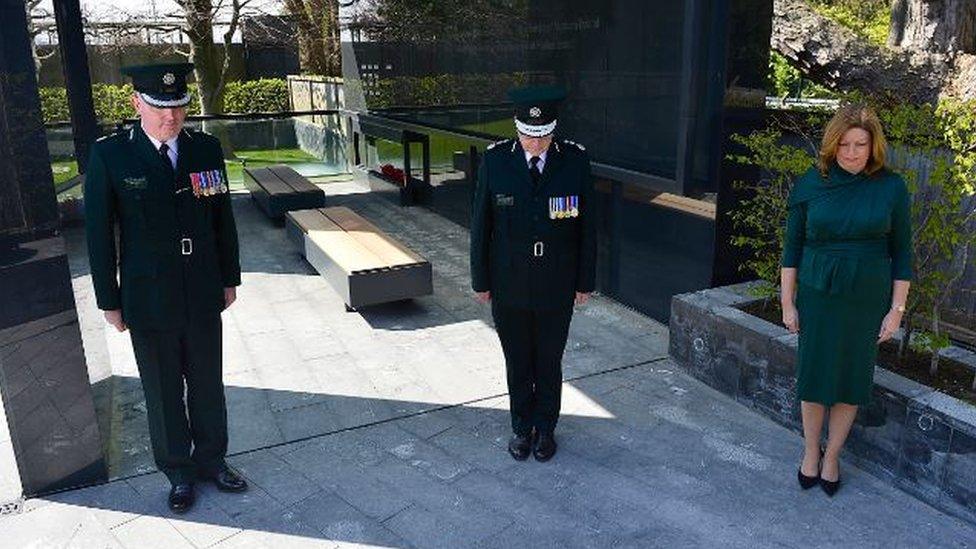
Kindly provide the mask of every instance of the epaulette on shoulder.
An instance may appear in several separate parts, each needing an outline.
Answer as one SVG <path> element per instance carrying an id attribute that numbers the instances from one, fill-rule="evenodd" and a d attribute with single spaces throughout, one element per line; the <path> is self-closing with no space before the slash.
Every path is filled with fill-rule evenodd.
<path id="1" fill-rule="evenodd" d="M 585 147 L 581 144 L 578 143 L 571 140 L 563 139 L 563 143 L 577 147 L 580 150 L 585 152 L 586 151 Z"/>
<path id="2" fill-rule="evenodd" d="M 498 141 L 497 141 L 488 145 L 485 150 L 490 150 L 494 148 L 499 145 L 506 143 L 510 141 L 510 139 L 506 139 Z"/>
<path id="3" fill-rule="evenodd" d="M 104 142 L 126 136 L 128 135 L 129 131 L 124 129 L 120 129 L 110 133 L 102 136 L 96 139 L 96 142 Z"/>

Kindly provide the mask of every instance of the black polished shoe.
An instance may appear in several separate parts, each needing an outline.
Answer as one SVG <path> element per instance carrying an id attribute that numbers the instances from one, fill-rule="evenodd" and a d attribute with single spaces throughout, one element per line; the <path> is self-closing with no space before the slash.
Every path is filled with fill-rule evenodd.
<path id="1" fill-rule="evenodd" d="M 557 450 L 557 445 L 555 441 L 553 433 L 540 433 L 535 444 L 534 455 L 536 461 L 545 462 L 551 459 L 555 454 Z"/>
<path id="2" fill-rule="evenodd" d="M 839 475 L 837 481 L 829 481 L 819 476 L 819 481 L 821 488 L 829 497 L 833 497 L 839 489 L 841 485 L 841 480 Z"/>
<path id="3" fill-rule="evenodd" d="M 192 483 L 179 483 L 173 485 L 168 497 L 168 504 L 171 511 L 182 514 L 189 510 L 193 506 L 195 499 L 194 487 Z"/>
<path id="4" fill-rule="evenodd" d="M 248 489 L 247 481 L 236 472 L 230 468 L 225 466 L 217 472 L 206 477 L 213 482 L 220 491 L 227 492 L 242 492 Z"/>
<path id="5" fill-rule="evenodd" d="M 508 452 L 516 461 L 523 461 L 527 459 L 532 450 L 532 438 L 531 434 L 520 435 L 518 434 L 513 434 L 508 444 Z"/>

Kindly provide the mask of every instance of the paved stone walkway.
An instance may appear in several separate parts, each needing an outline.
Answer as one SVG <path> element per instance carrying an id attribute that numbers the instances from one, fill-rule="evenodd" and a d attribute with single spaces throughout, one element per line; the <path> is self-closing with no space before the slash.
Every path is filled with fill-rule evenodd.
<path id="1" fill-rule="evenodd" d="M 346 313 L 337 296 L 295 253 L 280 228 L 263 219 L 243 196 L 234 201 L 242 237 L 245 274 L 239 302 L 224 316 L 232 462 L 253 484 L 245 495 L 227 495 L 203 485 L 196 509 L 177 519 L 165 509 L 166 479 L 150 467 L 140 392 L 126 336 L 110 333 L 97 322 L 78 236 L 69 234 L 85 341 L 105 429 L 111 434 L 112 483 L 28 501 L 26 513 L 0 519 L 2 547 L 419 547 L 951 547 L 976 547 L 976 528 L 943 514 L 849 465 L 844 468 L 846 487 L 831 501 L 818 490 L 800 492 L 795 482 L 799 437 L 677 371 L 666 357 L 667 328 L 601 297 L 576 313 L 566 358 L 563 416 L 558 432 L 561 452 L 548 464 L 513 462 L 503 450 L 509 432 L 501 355 L 486 309 L 471 300 L 467 279 L 466 231 L 423 209 L 401 209 L 371 195 L 355 194 L 356 184 L 328 185 L 330 204 L 347 204 L 433 261 L 436 295 L 410 303 Z"/>

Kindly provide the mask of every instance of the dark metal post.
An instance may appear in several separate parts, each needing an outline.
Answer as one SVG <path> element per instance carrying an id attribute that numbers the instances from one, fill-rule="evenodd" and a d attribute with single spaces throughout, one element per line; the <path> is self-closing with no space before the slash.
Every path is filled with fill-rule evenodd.
<path id="1" fill-rule="evenodd" d="M 686 194 L 692 177 L 694 162 L 696 109 L 699 87 L 699 63 L 698 48 L 701 36 L 700 20 L 703 10 L 703 0 L 685 0 L 684 21 L 682 37 L 682 70 L 679 88 L 680 92 L 677 137 L 675 180 L 682 194 Z"/>
<path id="2" fill-rule="evenodd" d="M 412 190 L 414 186 L 412 184 L 410 139 L 405 131 L 401 141 L 403 147 L 404 181 L 404 185 L 401 191 L 401 206 L 407 206 L 413 204 Z"/>
<path id="3" fill-rule="evenodd" d="M 88 148 L 100 134 L 94 107 L 91 88 L 91 83 L 79 0 L 54 0 L 53 4 L 55 15 L 62 69 L 66 87 L 76 157 L 80 174 L 85 172 L 88 156 Z"/>

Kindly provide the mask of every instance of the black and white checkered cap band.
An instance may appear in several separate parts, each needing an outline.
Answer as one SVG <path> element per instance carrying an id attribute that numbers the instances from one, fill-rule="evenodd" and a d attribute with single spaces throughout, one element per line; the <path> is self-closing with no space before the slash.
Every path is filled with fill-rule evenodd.
<path id="1" fill-rule="evenodd" d="M 189 92 L 184 93 L 184 95 L 175 99 L 169 99 L 163 100 L 142 92 L 139 93 L 140 98 L 146 103 L 154 107 L 161 108 L 165 108 L 182 107 L 187 105 L 191 102 L 191 97 Z"/>
<path id="2" fill-rule="evenodd" d="M 558 122 L 555 120 L 548 124 L 542 125 L 532 125 L 524 123 L 516 118 L 515 121 L 516 128 L 519 133 L 525 135 L 532 137 L 544 137 L 553 133 Z"/>

